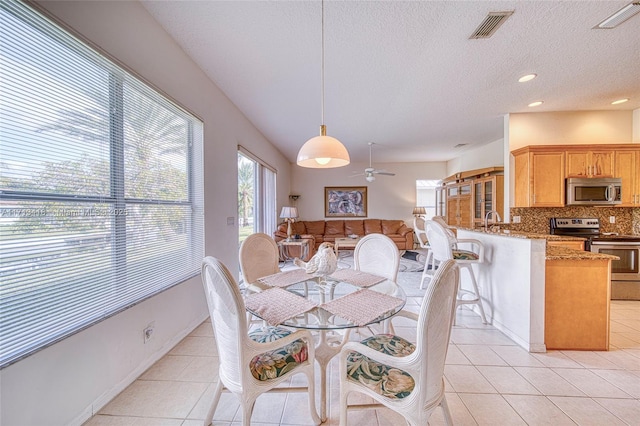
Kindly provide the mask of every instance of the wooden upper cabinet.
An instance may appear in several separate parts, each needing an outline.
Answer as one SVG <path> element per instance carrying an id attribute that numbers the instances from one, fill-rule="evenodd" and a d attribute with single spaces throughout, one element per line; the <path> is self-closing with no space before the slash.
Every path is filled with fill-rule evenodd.
<path id="1" fill-rule="evenodd" d="M 614 150 L 608 150 L 586 151 L 580 150 L 566 150 L 566 177 L 613 177 L 614 167 Z"/>
<path id="2" fill-rule="evenodd" d="M 640 206 L 640 149 L 634 150 L 619 150 L 615 152 L 615 177 L 622 179 L 622 186 L 621 202 L 620 206 L 625 207 L 635 207 Z"/>
<path id="3" fill-rule="evenodd" d="M 447 223 L 452 226 L 458 226 L 472 228 L 472 199 L 471 201 L 473 187 L 471 182 L 462 182 L 448 186 L 447 193 L 446 213 Z"/>
<path id="4" fill-rule="evenodd" d="M 515 169 L 515 186 L 514 207 L 563 207 L 565 202 L 565 152 L 555 150 L 545 151 L 543 146 L 530 149 L 532 147 L 526 147 L 513 152 Z"/>

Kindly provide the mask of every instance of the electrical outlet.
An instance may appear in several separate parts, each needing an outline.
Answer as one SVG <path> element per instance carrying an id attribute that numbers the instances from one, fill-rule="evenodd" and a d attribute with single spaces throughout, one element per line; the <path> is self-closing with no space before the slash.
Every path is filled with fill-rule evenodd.
<path id="1" fill-rule="evenodd" d="M 613 224 L 617 221 L 615 221 L 615 216 L 610 216 L 609 218 L 609 222 L 612 224 Z"/>
<path id="2" fill-rule="evenodd" d="M 143 331 L 143 340 L 145 344 L 151 339 L 154 333 L 155 326 L 155 322 L 152 322 L 145 327 Z"/>
<path id="3" fill-rule="evenodd" d="M 513 216 L 513 223 L 520 223 L 521 221 L 521 217 L 519 216 Z"/>

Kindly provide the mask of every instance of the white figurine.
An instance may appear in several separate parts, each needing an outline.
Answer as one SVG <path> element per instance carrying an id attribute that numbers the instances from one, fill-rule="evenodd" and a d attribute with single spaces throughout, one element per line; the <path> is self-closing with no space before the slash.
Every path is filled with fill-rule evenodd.
<path id="1" fill-rule="evenodd" d="M 306 263 L 298 258 L 293 259 L 295 265 L 305 269 L 306 273 L 321 276 L 326 276 L 331 274 L 337 270 L 338 262 L 332 243 L 324 242 L 320 244 L 320 245 L 316 254 Z"/>

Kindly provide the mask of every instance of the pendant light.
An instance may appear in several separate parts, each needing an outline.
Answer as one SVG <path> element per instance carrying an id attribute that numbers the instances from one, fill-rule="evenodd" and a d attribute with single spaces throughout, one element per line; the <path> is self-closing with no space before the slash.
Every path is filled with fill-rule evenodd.
<path id="1" fill-rule="evenodd" d="M 326 127 L 324 123 L 324 1 L 322 1 L 322 11 L 321 30 L 322 34 L 321 51 L 321 117 L 322 123 L 320 127 L 320 135 L 309 139 L 301 148 L 297 157 L 297 165 L 310 168 L 332 168 L 345 166 L 350 163 L 349 153 L 343 144 L 338 140 L 332 137 L 326 135 Z"/>

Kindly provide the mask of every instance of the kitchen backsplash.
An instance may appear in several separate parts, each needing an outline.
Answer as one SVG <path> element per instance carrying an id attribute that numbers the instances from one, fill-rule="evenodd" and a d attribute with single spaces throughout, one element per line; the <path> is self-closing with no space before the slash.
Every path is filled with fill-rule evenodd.
<path id="1" fill-rule="evenodd" d="M 572 217 L 599 218 L 600 224 L 601 232 L 616 232 L 620 234 L 631 234 L 640 235 L 640 208 L 602 207 L 576 206 L 556 208 L 510 208 L 511 221 L 516 216 L 520 216 L 520 223 L 512 223 L 507 225 L 509 229 L 526 232 L 547 234 L 550 232 L 549 227 L 549 219 L 555 217 Z M 615 217 L 615 223 L 610 223 L 610 216 Z"/>

